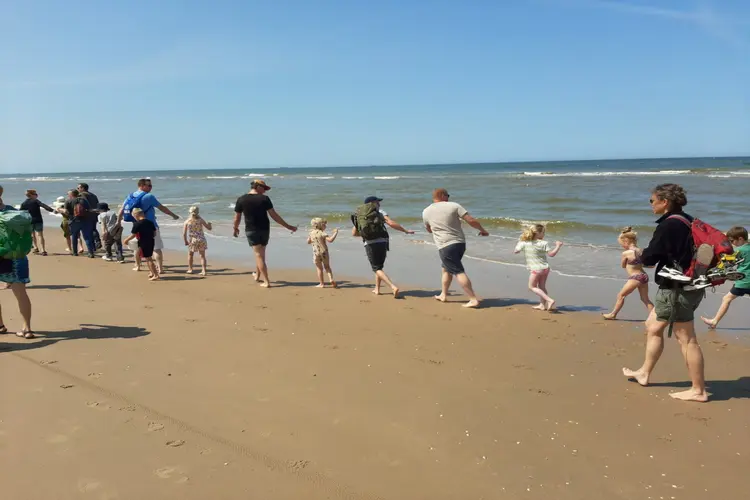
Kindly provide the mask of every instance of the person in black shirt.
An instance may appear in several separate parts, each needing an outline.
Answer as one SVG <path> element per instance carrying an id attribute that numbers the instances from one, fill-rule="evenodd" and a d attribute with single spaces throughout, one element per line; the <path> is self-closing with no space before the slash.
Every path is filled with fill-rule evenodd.
<path id="1" fill-rule="evenodd" d="M 91 227 L 92 235 L 94 243 L 97 249 L 102 248 L 101 237 L 97 228 L 99 198 L 93 193 L 89 192 L 89 185 L 86 183 L 79 183 L 78 187 L 79 195 L 86 200 L 90 208 L 90 213 L 87 222 Z"/>
<path id="2" fill-rule="evenodd" d="M 147 219 L 143 210 L 139 208 L 135 208 L 131 213 L 135 221 L 132 226 L 131 235 L 122 243 L 126 245 L 136 237 L 138 240 L 138 245 L 141 256 L 146 262 L 150 272 L 148 277 L 150 281 L 156 281 L 160 279 L 157 269 L 152 257 L 154 252 L 155 240 L 155 236 L 157 229 L 153 222 Z"/>
<path id="3" fill-rule="evenodd" d="M 245 220 L 245 232 L 247 239 L 255 254 L 257 271 L 256 276 L 256 281 L 262 281 L 261 286 L 270 288 L 270 283 L 265 256 L 270 237 L 270 225 L 269 216 L 280 225 L 294 233 L 298 227 L 287 224 L 281 216 L 276 212 L 270 199 L 264 194 L 272 188 L 262 180 L 254 180 L 251 184 L 251 189 L 249 193 L 240 197 L 237 201 L 235 207 L 234 230 L 234 237 L 238 237 L 240 222 L 244 214 Z"/>
<path id="4" fill-rule="evenodd" d="M 687 202 L 686 193 L 681 186 L 674 184 L 661 184 L 652 191 L 650 201 L 653 213 L 662 216 L 656 221 L 658 225 L 648 246 L 640 255 L 643 264 L 648 267 L 656 266 L 656 282 L 659 286 L 655 301 L 655 306 L 646 322 L 646 332 L 647 340 L 645 361 L 639 370 L 623 369 L 623 374 L 644 386 L 648 385 L 651 374 L 663 351 L 665 330 L 671 327 L 680 343 L 693 386 L 688 390 L 669 394 L 674 399 L 703 402 L 708 400 L 705 385 L 703 354 L 696 337 L 694 325 L 694 313 L 704 296 L 704 290 L 683 290 L 682 283 L 657 275 L 664 266 L 679 266 L 681 270 L 688 270 L 693 258 L 693 245 L 691 225 L 693 218 L 682 211 Z"/>
<path id="5" fill-rule="evenodd" d="M 31 217 L 32 225 L 33 253 L 37 254 L 41 252 L 41 255 L 47 256 L 45 241 L 43 231 L 44 222 L 41 211 L 43 209 L 49 212 L 55 212 L 55 210 L 43 203 L 38 198 L 38 194 L 35 190 L 31 189 L 26 192 L 27 199 L 21 204 L 20 209 L 29 212 Z"/>
<path id="6" fill-rule="evenodd" d="M 78 244 L 81 233 L 88 249 L 88 256 L 94 259 L 96 250 L 93 238 L 93 234 L 91 226 L 87 223 L 89 215 L 90 208 L 87 201 L 79 195 L 78 190 L 71 190 L 68 194 L 68 198 L 60 212 L 68 219 L 71 238 L 72 255 L 78 256 Z M 80 205 L 79 214 L 76 214 L 76 207 Z"/>

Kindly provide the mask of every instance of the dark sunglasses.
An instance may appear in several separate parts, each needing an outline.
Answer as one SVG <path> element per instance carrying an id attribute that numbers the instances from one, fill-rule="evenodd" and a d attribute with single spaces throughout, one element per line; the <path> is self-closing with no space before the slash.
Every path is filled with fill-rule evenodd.
<path id="1" fill-rule="evenodd" d="M 657 200 L 651 199 L 650 199 L 649 202 L 651 204 L 652 204 Z"/>

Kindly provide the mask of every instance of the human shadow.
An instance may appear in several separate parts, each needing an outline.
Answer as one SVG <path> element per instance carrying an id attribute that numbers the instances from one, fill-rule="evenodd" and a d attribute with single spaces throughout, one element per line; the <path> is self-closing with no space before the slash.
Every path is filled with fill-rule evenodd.
<path id="1" fill-rule="evenodd" d="M 707 392 L 709 392 L 711 401 L 726 401 L 734 399 L 750 399 L 750 376 L 746 376 L 733 380 L 715 380 L 706 382 Z M 658 387 L 683 388 L 690 388 L 692 384 L 688 381 L 679 381 L 677 382 L 665 382 L 649 383 L 649 386 Z"/>
<path id="2" fill-rule="evenodd" d="M 0 351 L 13 352 L 42 348 L 56 343 L 62 341 L 84 339 L 94 340 L 109 339 L 131 339 L 145 336 L 152 332 L 142 327 L 105 325 L 93 324 L 81 324 L 79 329 L 63 331 L 35 332 L 36 339 L 23 342 L 5 344 L 0 346 Z"/>
<path id="3" fill-rule="evenodd" d="M 557 312 L 599 312 L 607 310 L 601 306 L 585 305 L 578 306 L 570 305 L 564 305 L 556 308 Z"/>
<path id="4" fill-rule="evenodd" d="M 88 286 L 76 285 L 28 285 L 27 289 L 53 290 L 83 289 L 88 288 Z"/>

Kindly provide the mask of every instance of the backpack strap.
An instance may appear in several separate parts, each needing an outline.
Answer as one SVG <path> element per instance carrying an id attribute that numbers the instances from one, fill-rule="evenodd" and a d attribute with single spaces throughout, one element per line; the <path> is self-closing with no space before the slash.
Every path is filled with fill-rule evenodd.
<path id="1" fill-rule="evenodd" d="M 667 219 L 676 219 L 681 221 L 687 225 L 688 227 L 692 227 L 692 223 L 685 217 L 681 215 L 677 214 L 668 217 Z"/>

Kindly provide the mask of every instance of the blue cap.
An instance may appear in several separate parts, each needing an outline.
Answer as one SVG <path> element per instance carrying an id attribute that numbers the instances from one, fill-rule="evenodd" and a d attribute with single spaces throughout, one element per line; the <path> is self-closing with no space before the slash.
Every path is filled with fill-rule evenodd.
<path id="1" fill-rule="evenodd" d="M 366 198 L 365 197 L 364 203 L 366 204 L 375 202 L 379 202 L 383 201 L 383 199 L 376 196 L 370 196 Z"/>

